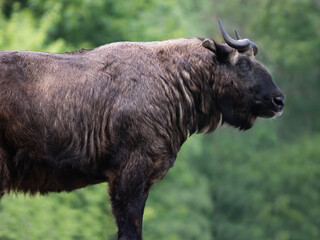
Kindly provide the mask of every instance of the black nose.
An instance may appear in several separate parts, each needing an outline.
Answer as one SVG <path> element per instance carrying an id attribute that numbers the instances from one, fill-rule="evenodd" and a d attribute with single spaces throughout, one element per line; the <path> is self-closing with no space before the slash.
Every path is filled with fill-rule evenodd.
<path id="1" fill-rule="evenodd" d="M 284 97 L 282 96 L 279 96 L 275 97 L 271 100 L 273 100 L 273 104 L 276 106 L 279 111 L 281 111 L 283 109 L 284 105 Z"/>

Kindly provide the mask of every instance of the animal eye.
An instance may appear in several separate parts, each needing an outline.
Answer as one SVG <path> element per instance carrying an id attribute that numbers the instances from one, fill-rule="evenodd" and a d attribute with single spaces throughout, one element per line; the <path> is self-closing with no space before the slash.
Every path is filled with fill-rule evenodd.
<path id="1" fill-rule="evenodd" d="M 238 65 L 239 68 L 243 70 L 248 70 L 249 68 L 249 64 L 246 62 L 240 62 Z"/>
<path id="2" fill-rule="evenodd" d="M 249 65 L 247 63 L 243 62 L 238 65 L 240 69 L 244 69 L 244 70 L 249 68 Z"/>

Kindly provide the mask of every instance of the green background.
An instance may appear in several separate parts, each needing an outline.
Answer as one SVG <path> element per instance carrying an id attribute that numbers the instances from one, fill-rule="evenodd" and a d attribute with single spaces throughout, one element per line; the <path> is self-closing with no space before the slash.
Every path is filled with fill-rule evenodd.
<path id="1" fill-rule="evenodd" d="M 30 50 L 56 52 L 72 51 L 81 48 L 90 48 L 114 41 L 155 41 L 188 36 L 212 37 L 222 43 L 216 19 L 220 17 L 231 34 L 234 28 L 242 35 L 257 43 L 261 50 L 256 58 L 265 64 L 286 96 L 286 104 L 283 115 L 275 120 L 258 120 L 254 127 L 244 133 L 229 127 L 223 127 L 208 135 L 193 135 L 184 145 L 173 168 L 164 179 L 154 186 L 147 202 L 144 219 L 144 239 L 161 240 L 195 239 L 210 240 L 320 240 L 320 66 L 320 2 L 316 0 L 225 0 L 221 1 L 213 0 L 68 0 L 0 0 L 0 50 Z M 110 207 L 106 183 L 72 192 L 31 197 L 22 195 L 5 195 L 0 204 L 0 240 L 75 240 L 116 239 L 116 229 Z"/>

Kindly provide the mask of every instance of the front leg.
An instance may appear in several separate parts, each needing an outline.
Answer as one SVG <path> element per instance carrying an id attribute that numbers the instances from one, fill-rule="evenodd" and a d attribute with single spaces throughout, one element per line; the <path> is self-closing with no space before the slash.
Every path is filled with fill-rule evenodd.
<path id="1" fill-rule="evenodd" d="M 142 219 L 143 211 L 146 199 L 145 191 L 147 174 L 148 170 L 147 163 L 147 159 L 144 159 L 141 154 L 135 153 L 131 153 L 130 157 L 123 168 L 116 173 L 113 180 L 109 182 L 109 190 L 111 198 L 113 214 L 114 214 L 118 228 L 118 240 L 142 240 Z"/>

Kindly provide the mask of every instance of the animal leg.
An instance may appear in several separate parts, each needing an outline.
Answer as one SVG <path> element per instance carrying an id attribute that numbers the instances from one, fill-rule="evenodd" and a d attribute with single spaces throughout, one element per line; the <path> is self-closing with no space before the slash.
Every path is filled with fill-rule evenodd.
<path id="1" fill-rule="evenodd" d="M 2 198 L 5 193 L 6 187 L 7 187 L 7 183 L 9 178 L 9 173 L 7 167 L 5 163 L 7 160 L 7 155 L 6 153 L 0 145 L 0 199 Z"/>
<path id="2" fill-rule="evenodd" d="M 146 202 L 149 195 L 149 192 L 151 188 L 151 183 L 150 185 L 146 184 L 148 185 L 146 186 L 143 194 L 142 205 L 141 211 L 140 215 L 141 215 L 140 221 L 141 231 L 142 233 L 143 220 L 143 216 Z"/>
<path id="3" fill-rule="evenodd" d="M 123 169 L 119 172 L 113 181 L 109 183 L 110 189 L 110 193 L 112 204 L 113 213 L 115 217 L 118 228 L 118 240 L 142 240 L 142 218 L 144 206 L 147 196 L 143 194 L 145 191 L 147 170 L 146 163 L 146 159 L 142 159 L 140 155 L 131 154 L 130 158 Z"/>

